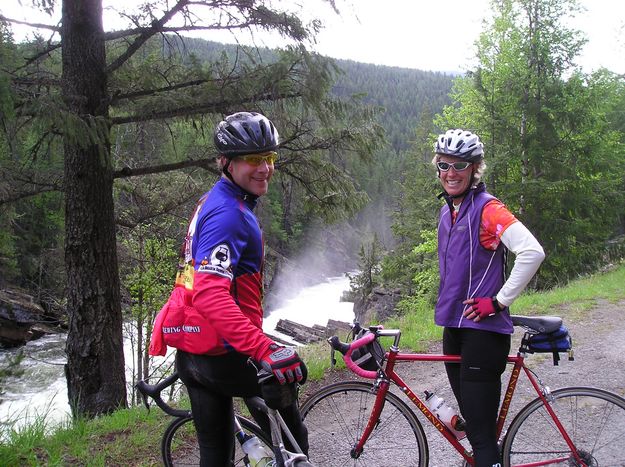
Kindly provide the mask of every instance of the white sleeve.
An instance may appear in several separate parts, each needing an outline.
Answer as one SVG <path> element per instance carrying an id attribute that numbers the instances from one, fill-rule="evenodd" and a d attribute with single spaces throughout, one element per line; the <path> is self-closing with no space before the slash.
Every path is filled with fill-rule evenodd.
<path id="1" fill-rule="evenodd" d="M 513 267 L 508 278 L 496 296 L 497 300 L 502 304 L 509 307 L 515 299 L 519 296 L 533 277 L 545 257 L 545 254 L 542 247 L 533 235 L 521 222 L 517 221 L 510 225 L 502 234 L 501 239 L 503 243 L 515 256 Z"/>

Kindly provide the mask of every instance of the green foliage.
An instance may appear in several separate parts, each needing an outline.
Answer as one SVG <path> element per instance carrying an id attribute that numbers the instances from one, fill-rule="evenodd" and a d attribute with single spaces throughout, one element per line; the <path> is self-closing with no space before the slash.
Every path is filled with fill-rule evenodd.
<path id="1" fill-rule="evenodd" d="M 381 275 L 383 282 L 399 288 L 406 297 L 414 295 L 432 302 L 436 289 L 438 266 L 436 252 L 436 224 L 440 203 L 435 194 L 440 191 L 440 186 L 435 176 L 435 171 L 431 163 L 432 153 L 433 127 L 431 121 L 431 114 L 426 110 L 416 131 L 413 145 L 408 154 L 399 186 L 398 208 L 395 213 L 392 230 L 398 242 L 391 253 L 383 259 Z"/>
<path id="2" fill-rule="evenodd" d="M 576 2 L 567 0 L 543 0 L 539 2 L 508 1 L 493 3 L 494 13 L 492 25 L 483 32 L 478 43 L 478 66 L 466 77 L 457 79 L 452 95 L 455 104 L 446 108 L 435 122 L 442 128 L 462 127 L 475 130 L 484 140 L 488 170 L 485 177 L 488 189 L 502 200 L 535 235 L 544 247 L 547 257 L 539 271 L 535 285 L 542 288 L 564 283 L 579 274 L 594 270 L 606 261 L 606 242 L 621 230 L 623 197 L 623 158 L 622 134 L 613 130 L 613 105 L 623 93 L 623 81 L 605 72 L 584 76 L 572 65 L 584 42 L 577 32 L 564 26 L 564 12 L 569 15 L 576 11 Z"/>
<path id="3" fill-rule="evenodd" d="M 402 348 L 408 348 L 414 351 L 426 351 L 433 341 L 440 341 L 442 334 L 442 327 L 434 325 L 434 313 L 432 305 L 424 298 L 413 296 L 405 299 L 399 302 L 397 308 L 399 312 L 396 316 L 384 323 L 385 328 L 390 329 L 402 329 L 402 337 L 401 342 Z"/>
<path id="4" fill-rule="evenodd" d="M 172 289 L 176 269 L 178 248 L 171 239 L 164 239 L 150 234 L 150 225 L 138 227 L 134 236 L 127 236 L 122 243 L 124 248 L 129 254 L 127 258 L 132 261 L 127 274 L 124 275 L 123 281 L 130 296 L 131 301 L 130 312 L 135 317 L 146 317 L 149 313 L 153 315 L 155 310 L 159 309 L 166 300 Z"/>
<path id="5" fill-rule="evenodd" d="M 378 282 L 378 277 L 380 270 L 380 264 L 383 254 L 383 246 L 375 233 L 369 244 L 361 244 L 359 255 L 358 272 L 353 274 L 346 274 L 350 281 L 350 292 L 345 298 L 350 301 L 362 301 L 371 293 Z"/>
<path id="6" fill-rule="evenodd" d="M 3 466 L 74 465 L 104 466 L 111 465 L 155 465 L 161 462 L 159 449 L 160 439 L 170 418 L 159 410 L 147 412 L 143 406 L 128 410 L 119 410 L 108 416 L 104 416 L 91 421 L 80 419 L 55 426 L 47 426 L 45 414 L 36 418 L 26 425 L 0 425 L 0 462 Z"/>
<path id="7" fill-rule="evenodd" d="M 15 253 L 19 261 L 20 281 L 21 285 L 32 290 L 45 291 L 52 295 L 58 294 L 64 288 L 64 270 L 62 258 L 63 244 L 63 225 L 64 219 L 62 207 L 63 197 L 58 193 L 45 193 L 34 199 L 21 201 L 15 204 L 16 216 L 13 222 L 13 228 L 14 236 L 19 239 L 15 246 Z"/>
<path id="8" fill-rule="evenodd" d="M 132 331 L 125 337 L 132 342 L 134 353 L 133 364 L 127 363 L 133 370 L 133 381 L 147 378 L 150 374 L 148 350 L 154 320 L 157 313 L 166 301 L 173 287 L 176 268 L 178 262 L 179 248 L 171 238 L 160 236 L 158 232 L 164 230 L 164 223 L 143 223 L 131 230 L 124 232 L 120 247 L 123 252 L 123 260 L 120 265 L 122 284 L 127 295 L 128 303 L 125 310 L 131 319 L 126 321 Z"/>
<path id="9" fill-rule="evenodd" d="M 11 227 L 14 217 L 14 209 L 3 205 L 0 209 L 0 225 L 3 226 L 0 230 L 0 273 L 6 282 L 11 282 L 16 281 L 19 275 L 19 271 L 16 250 L 16 238 Z"/>
<path id="10" fill-rule="evenodd" d="M 619 264 L 611 266 L 601 271 L 581 277 L 563 286 L 554 288 L 548 291 L 540 293 L 536 292 L 523 294 L 513 305 L 513 313 L 517 314 L 540 315 L 546 315 L 553 314 L 555 309 L 565 304 L 573 309 L 578 315 L 591 307 L 599 305 L 602 299 L 615 303 L 624 298 L 624 290 L 622 286 L 625 280 L 625 264 L 622 260 Z"/>

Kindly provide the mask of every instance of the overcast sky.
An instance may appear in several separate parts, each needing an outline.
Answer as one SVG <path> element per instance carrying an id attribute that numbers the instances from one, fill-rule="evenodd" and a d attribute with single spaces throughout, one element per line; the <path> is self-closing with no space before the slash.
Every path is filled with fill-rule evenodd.
<path id="1" fill-rule="evenodd" d="M 482 31 L 482 19 L 490 17 L 489 0 L 353 0 L 356 16 L 345 14 L 339 18 L 328 16 L 334 27 L 322 33 L 320 37 L 319 52 L 331 56 L 365 62 L 429 70 L 450 70 L 467 68 L 452 66 L 456 63 L 466 65 L 475 55 L 473 44 Z M 583 0 L 579 3 L 588 10 L 578 16 L 572 25 L 583 32 L 589 40 L 578 62 L 587 71 L 603 66 L 619 73 L 625 73 L 625 3 L 621 0 Z"/>
<path id="2" fill-rule="evenodd" d="M 303 5 L 306 11 L 323 19 L 325 28 L 318 36 L 315 48 L 319 53 L 333 57 L 375 64 L 439 71 L 463 71 L 469 68 L 470 60 L 475 56 L 474 43 L 482 29 L 482 19 L 489 17 L 489 0 L 337 0 L 342 16 L 332 13 L 330 9 L 322 6 L 323 0 L 291 0 L 290 5 Z M 571 24 L 585 35 L 589 41 L 577 62 L 588 72 L 603 66 L 617 73 L 625 73 L 625 3 L 621 0 L 581 0 L 580 4 L 587 9 Z M 38 17 L 31 11 L 19 6 L 18 0 L 2 0 L 0 11 L 8 17 L 30 21 L 52 22 L 48 18 Z M 283 41 L 259 32 L 255 37 L 256 44 L 272 47 L 281 45 Z M 210 32 L 200 36 L 210 40 L 233 43 L 233 35 Z M 120 7 L 131 4 L 138 0 L 104 0 L 105 5 Z M 105 29 L 114 29 L 111 18 L 118 16 L 112 12 L 105 14 Z M 32 0 L 22 0 L 22 4 L 31 4 Z M 238 34 L 237 39 L 246 42 L 245 38 Z"/>

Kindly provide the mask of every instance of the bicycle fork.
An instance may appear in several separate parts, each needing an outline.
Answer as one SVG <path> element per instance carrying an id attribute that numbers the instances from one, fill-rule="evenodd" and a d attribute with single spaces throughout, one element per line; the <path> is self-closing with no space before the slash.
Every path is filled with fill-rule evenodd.
<path id="1" fill-rule="evenodd" d="M 373 391 L 376 393 L 376 397 L 373 410 L 372 411 L 362 435 L 354 447 L 351 449 L 350 454 L 353 459 L 358 459 L 364 450 L 364 446 L 373 431 L 380 422 L 380 416 L 385 404 L 385 397 L 390 387 L 390 382 L 387 380 L 378 380 L 373 387 Z"/>

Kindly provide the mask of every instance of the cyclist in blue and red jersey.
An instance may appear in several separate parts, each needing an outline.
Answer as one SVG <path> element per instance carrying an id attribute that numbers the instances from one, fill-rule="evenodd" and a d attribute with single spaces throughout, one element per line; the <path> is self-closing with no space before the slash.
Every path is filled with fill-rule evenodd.
<path id="1" fill-rule="evenodd" d="M 445 364 L 450 383 L 466 423 L 466 433 L 473 450 L 476 467 L 492 467 L 500 465 L 496 431 L 496 421 L 501 392 L 501 375 L 505 369 L 513 328 L 508 308 L 524 289 L 535 274 L 544 258 L 543 249 L 531 232 L 497 199 L 486 191 L 484 183 L 480 179 L 485 169 L 483 145 L 477 135 L 465 130 L 455 129 L 440 135 L 436 141 L 434 162 L 444 192 L 440 195 L 446 202 L 440 212 L 438 228 L 438 249 L 440 273 L 439 293 L 435 309 L 435 323 L 443 327 L 443 353 L 461 355 L 461 364 Z M 515 261 L 508 278 L 505 277 L 505 262 L 507 250 L 515 254 Z"/>
<path id="2" fill-rule="evenodd" d="M 234 439 L 232 396 L 243 397 L 262 395 L 270 399 L 273 384 L 259 384 L 255 368 L 247 363 L 250 357 L 268 371 L 273 373 L 280 384 L 292 386 L 303 378 L 305 368 L 295 350 L 277 344 L 262 332 L 263 259 L 264 255 L 262 232 L 254 212 L 258 198 L 267 193 L 279 144 L 278 132 L 271 121 L 259 113 L 240 112 L 229 116 L 217 125 L 213 140 L 219 153 L 222 176 L 209 192 L 202 196 L 192 216 L 184 246 L 184 255 L 176 281 L 178 287 L 184 288 L 187 314 L 201 315 L 200 326 L 164 328 L 164 332 L 189 332 L 183 349 L 178 348 L 176 359 L 177 371 L 188 390 L 201 453 L 201 465 L 216 467 L 230 466 Z M 291 400 L 279 401 L 280 411 L 304 452 L 308 449 L 307 434 L 294 396 Z M 264 415 L 252 412 L 260 425 L 267 430 L 269 426 Z M 205 334 L 194 349 L 193 330 L 200 330 Z M 280 398 L 285 393 L 278 391 Z"/>

